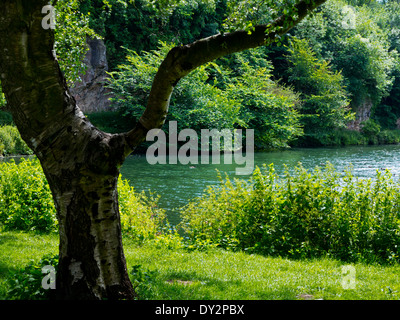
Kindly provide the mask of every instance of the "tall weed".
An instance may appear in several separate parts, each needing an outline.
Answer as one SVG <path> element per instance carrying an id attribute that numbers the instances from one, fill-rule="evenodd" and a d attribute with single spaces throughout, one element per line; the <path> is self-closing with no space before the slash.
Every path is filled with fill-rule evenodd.
<path id="1" fill-rule="evenodd" d="M 0 155 L 31 155 L 32 151 L 31 150 L 22 139 L 18 130 L 15 126 L 8 125 L 0 127 Z"/>
<path id="2" fill-rule="evenodd" d="M 42 170 L 37 160 L 23 160 L 17 165 L 14 160 L 0 163 L 0 222 L 6 230 L 12 230 L 35 231 L 48 233 L 56 230 L 57 226 L 53 201 L 49 186 Z"/>
<path id="3" fill-rule="evenodd" d="M 57 231 L 57 224 L 56 213 L 50 188 L 38 160 L 34 159 L 23 159 L 17 164 L 14 160 L 0 163 L 0 224 L 6 230 L 36 231 L 46 233 Z M 166 244 L 170 246 L 179 246 L 179 240 L 171 230 L 166 221 L 165 211 L 157 207 L 157 197 L 137 192 L 120 175 L 118 183 L 118 188 L 122 235 L 140 243 L 150 240 L 160 244 Z"/>
<path id="4" fill-rule="evenodd" d="M 293 258 L 310 258 L 327 256 L 348 261 L 377 262 L 400 262 L 400 184 L 394 181 L 389 171 L 377 173 L 376 179 L 359 179 L 353 176 L 350 168 L 344 173 L 337 172 L 330 163 L 324 169 L 318 168 L 311 172 L 299 165 L 293 175 L 287 171 L 281 178 L 276 174 L 273 165 L 261 169 L 257 168 L 249 181 L 230 180 L 227 176 L 220 187 L 210 187 L 204 196 L 191 201 L 182 211 L 182 220 L 180 227 L 186 234 L 187 240 L 194 247 L 205 242 L 225 248 Z"/>

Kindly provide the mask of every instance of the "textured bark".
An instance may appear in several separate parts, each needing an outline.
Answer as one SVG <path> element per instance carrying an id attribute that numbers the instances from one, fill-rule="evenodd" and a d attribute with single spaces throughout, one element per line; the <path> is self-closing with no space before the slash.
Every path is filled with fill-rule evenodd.
<path id="1" fill-rule="evenodd" d="M 52 32 L 41 28 L 41 9 L 48 1 L 2 1 L 0 8 L 2 15 L 0 19 L 0 70 L 3 89 L 15 122 L 23 138 L 39 158 L 53 194 L 59 223 L 60 243 L 60 271 L 57 276 L 59 297 L 70 299 L 130 299 L 134 297 L 134 292 L 128 276 L 122 246 L 118 206 L 117 183 L 120 167 L 124 159 L 125 147 L 118 135 L 111 135 L 100 131 L 90 124 L 79 109 L 69 91 L 52 51 L 54 41 Z"/>
<path id="2" fill-rule="evenodd" d="M 282 27 L 279 31 L 266 33 L 268 26 L 258 26 L 252 34 L 242 31 L 207 38 L 186 46 L 172 49 L 162 64 L 154 80 L 147 107 L 139 123 L 129 133 L 112 135 L 98 130 L 83 115 L 70 93 L 53 53 L 54 35 L 51 30 L 44 30 L 41 25 L 42 17 L 41 10 L 48 0 L 0 0 L 0 72 L 2 87 L 15 122 L 23 138 L 39 159 L 52 191 L 59 223 L 60 243 L 60 271 L 57 276 L 59 297 L 69 299 L 132 299 L 135 294 L 128 277 L 122 245 L 117 190 L 117 181 L 120 167 L 125 159 L 144 139 L 148 130 L 161 127 L 166 119 L 171 92 L 180 79 L 199 66 L 224 55 L 271 43 L 276 34 L 284 34 L 324 0 L 302 1 L 297 6 L 298 16 L 294 19 L 283 16 L 270 24 L 274 27 Z"/>

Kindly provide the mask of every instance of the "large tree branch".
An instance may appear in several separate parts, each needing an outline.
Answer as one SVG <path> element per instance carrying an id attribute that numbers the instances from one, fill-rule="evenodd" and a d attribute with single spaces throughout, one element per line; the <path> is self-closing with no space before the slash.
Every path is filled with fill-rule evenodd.
<path id="1" fill-rule="evenodd" d="M 256 26 L 251 33 L 242 30 L 224 34 L 220 34 L 199 40 L 187 45 L 173 48 L 168 54 L 162 63 L 154 79 L 146 108 L 135 129 L 123 135 L 126 140 L 127 147 L 126 152 L 128 153 L 136 147 L 145 137 L 147 131 L 156 128 L 161 128 L 166 119 L 171 96 L 175 86 L 182 78 L 200 66 L 226 55 L 265 45 L 271 44 L 277 37 L 286 33 L 305 18 L 310 12 L 325 2 L 327 0 L 302 0 L 293 7 L 289 14 L 283 15 L 278 18 L 269 24 Z"/>

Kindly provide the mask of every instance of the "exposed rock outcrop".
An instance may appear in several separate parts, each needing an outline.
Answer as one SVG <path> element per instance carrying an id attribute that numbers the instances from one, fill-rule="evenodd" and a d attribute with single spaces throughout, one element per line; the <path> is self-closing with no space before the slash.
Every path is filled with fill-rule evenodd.
<path id="1" fill-rule="evenodd" d="M 347 127 L 349 130 L 360 131 L 361 129 L 360 124 L 365 121 L 369 119 L 371 115 L 371 111 L 373 106 L 371 99 L 366 99 L 362 104 L 357 107 L 357 110 L 352 110 L 356 112 L 355 116 L 355 120 L 352 121 L 348 123 Z"/>
<path id="2" fill-rule="evenodd" d="M 107 111 L 111 109 L 111 104 L 109 100 L 109 90 L 105 88 L 104 84 L 107 79 L 108 64 L 107 62 L 106 47 L 103 41 L 98 39 L 87 39 L 87 43 L 89 47 L 89 50 L 86 55 L 84 61 L 87 67 L 85 75 L 81 76 L 82 81 L 76 82 L 71 90 L 71 92 L 74 96 L 80 109 L 85 113 Z"/>

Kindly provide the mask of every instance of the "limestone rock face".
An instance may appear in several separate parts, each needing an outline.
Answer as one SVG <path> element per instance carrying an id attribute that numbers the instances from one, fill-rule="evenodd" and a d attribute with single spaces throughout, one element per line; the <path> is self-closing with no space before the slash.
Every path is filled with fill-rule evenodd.
<path id="1" fill-rule="evenodd" d="M 362 129 L 361 128 L 360 124 L 364 121 L 368 120 L 369 119 L 371 115 L 371 111 L 373 104 L 371 100 L 370 99 L 366 99 L 362 104 L 357 107 L 357 110 L 355 110 L 356 114 L 355 115 L 355 120 L 351 121 L 348 125 L 348 129 L 356 131 L 360 131 Z"/>
<path id="2" fill-rule="evenodd" d="M 107 79 L 108 64 L 107 62 L 106 47 L 103 41 L 99 39 L 87 39 L 87 43 L 89 47 L 89 50 L 86 54 L 84 61 L 87 67 L 86 74 L 81 76 L 82 81 L 76 82 L 71 90 L 71 92 L 75 98 L 80 109 L 85 113 L 107 111 L 111 109 L 111 105 L 109 101 L 110 95 L 108 94 L 109 90 L 105 88 L 104 84 Z"/>

